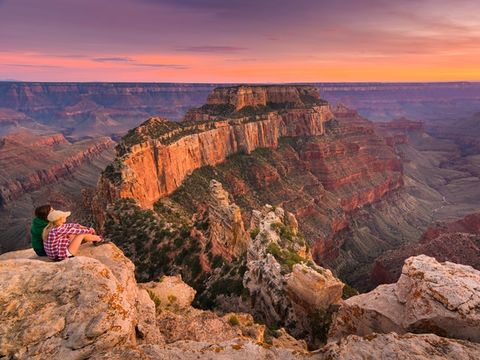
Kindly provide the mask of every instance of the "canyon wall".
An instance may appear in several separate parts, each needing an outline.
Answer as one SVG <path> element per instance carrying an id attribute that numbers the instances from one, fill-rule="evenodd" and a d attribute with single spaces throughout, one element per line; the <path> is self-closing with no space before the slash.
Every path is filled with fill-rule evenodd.
<path id="1" fill-rule="evenodd" d="M 97 157 L 103 152 L 113 148 L 113 141 L 109 138 L 102 138 L 95 140 L 88 140 L 73 144 L 69 143 L 62 134 L 55 134 L 43 136 L 37 136 L 27 133 L 18 133 L 0 139 L 0 162 L 1 166 L 0 175 L 0 207 L 5 207 L 23 194 L 34 191 L 53 183 L 72 174 L 79 165 Z"/>
<path id="2" fill-rule="evenodd" d="M 157 200 L 170 194 L 178 188 L 184 179 L 196 169 L 207 165 L 214 166 L 223 162 L 230 156 L 240 152 L 249 153 L 258 148 L 276 148 L 280 137 L 316 136 L 324 134 L 324 123 L 333 117 L 329 105 L 314 105 L 308 107 L 269 112 L 265 114 L 214 121 L 173 123 L 159 118 L 152 118 L 128 134 L 120 145 L 117 159 L 102 176 L 99 186 L 98 201 L 110 203 L 119 198 L 133 198 L 143 207 L 152 207 Z"/>

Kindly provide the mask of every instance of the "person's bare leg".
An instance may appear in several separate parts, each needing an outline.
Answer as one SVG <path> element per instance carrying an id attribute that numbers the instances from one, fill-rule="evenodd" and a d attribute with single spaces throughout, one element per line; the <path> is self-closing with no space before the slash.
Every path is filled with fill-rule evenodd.
<path id="1" fill-rule="evenodd" d="M 84 234 L 74 235 L 68 247 L 69 252 L 73 255 L 76 255 L 80 246 L 81 245 L 83 240 L 93 242 L 100 241 L 101 239 L 98 235 Z"/>

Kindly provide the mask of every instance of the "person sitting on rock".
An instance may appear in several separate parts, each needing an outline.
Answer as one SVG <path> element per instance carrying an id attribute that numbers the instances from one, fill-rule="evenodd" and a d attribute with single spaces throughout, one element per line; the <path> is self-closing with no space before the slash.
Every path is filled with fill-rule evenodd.
<path id="1" fill-rule="evenodd" d="M 30 231 L 31 235 L 31 244 L 33 249 L 38 256 L 47 256 L 45 251 L 42 237 L 43 231 L 48 224 L 47 216 L 53 209 L 50 204 L 40 206 L 35 209 L 35 216 L 32 222 Z"/>
<path id="2" fill-rule="evenodd" d="M 97 243 L 103 242 L 102 237 L 98 236 L 93 228 L 89 228 L 76 223 L 66 223 L 67 217 L 71 215 L 71 212 L 66 212 L 58 210 L 52 210 L 47 217 L 49 223 L 45 228 L 43 232 L 44 248 L 48 257 L 53 260 L 62 260 L 73 256 L 77 253 L 82 241 L 87 241 Z"/>

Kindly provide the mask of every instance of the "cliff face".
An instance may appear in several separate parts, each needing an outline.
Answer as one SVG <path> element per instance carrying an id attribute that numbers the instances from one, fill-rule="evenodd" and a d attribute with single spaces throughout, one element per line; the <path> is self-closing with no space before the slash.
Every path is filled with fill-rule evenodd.
<path id="1" fill-rule="evenodd" d="M 306 101 L 312 102 L 316 100 L 320 100 L 319 90 L 313 86 L 273 86 L 245 86 L 217 88 L 208 95 L 207 104 L 212 105 L 229 104 L 234 106 L 236 110 L 240 110 L 245 107 L 249 106 L 256 107 L 256 106 L 279 105 L 294 107 L 300 107 L 304 105 Z"/>
<path id="2" fill-rule="evenodd" d="M 28 133 L 21 133 L 8 136 L 0 139 L 0 162 L 1 166 L 0 175 L 1 184 L 0 191 L 0 207 L 5 207 L 23 194 L 37 190 L 46 185 L 51 184 L 74 173 L 78 166 L 97 157 L 102 153 L 113 148 L 113 141 L 109 138 L 103 138 L 96 140 L 88 140 L 72 144 L 67 141 L 62 134 L 39 136 Z"/>
<path id="3" fill-rule="evenodd" d="M 170 194 L 178 188 L 185 178 L 194 170 L 207 165 L 214 166 L 225 161 L 227 157 L 239 152 L 249 153 L 258 148 L 276 148 L 280 137 L 318 136 L 324 134 L 324 123 L 333 116 L 328 105 L 303 107 L 305 108 L 280 111 L 270 111 L 265 114 L 203 122 L 172 123 L 162 119 L 152 118 L 128 134 L 123 141 L 116 162 L 102 178 L 99 187 L 99 201 L 113 202 L 117 198 L 133 198 L 143 207 L 151 207 L 159 199 Z M 238 91 L 244 88 L 234 88 Z"/>
<path id="4" fill-rule="evenodd" d="M 150 116 L 166 116 L 170 118 L 180 120 L 187 109 L 203 104 L 208 94 L 215 86 L 208 84 L 198 84 L 92 83 L 39 83 L 1 82 L 0 87 L 0 135 L 6 134 L 24 129 L 39 131 L 46 133 L 58 131 L 76 138 L 81 138 L 87 136 L 121 136 Z"/>
<path id="5" fill-rule="evenodd" d="M 210 183 L 210 196 L 208 212 L 209 236 L 212 246 L 218 248 L 218 252 L 222 254 L 224 258 L 230 260 L 234 257 L 242 256 L 246 251 L 250 243 L 250 238 L 245 230 L 240 209 L 236 204 L 230 202 L 229 195 L 223 188 L 222 184 L 217 181 L 213 180 Z"/>

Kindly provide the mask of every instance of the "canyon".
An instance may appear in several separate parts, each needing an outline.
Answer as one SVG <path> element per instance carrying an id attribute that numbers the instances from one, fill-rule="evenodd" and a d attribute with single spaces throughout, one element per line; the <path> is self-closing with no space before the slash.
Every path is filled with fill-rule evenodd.
<path id="1" fill-rule="evenodd" d="M 2 252 L 24 247 L 33 205 L 49 201 L 57 208 L 75 210 L 72 219 L 96 228 L 112 242 L 98 247 L 83 244 L 79 255 L 60 263 L 39 259 L 30 249 L 0 254 L 0 280 L 3 289 L 0 304 L 6 309 L 0 345 L 0 356 L 23 358 L 47 356 L 73 358 L 242 358 L 343 359 L 354 353 L 371 356 L 390 354 L 419 358 L 471 358 L 480 351 L 475 327 L 478 322 L 480 169 L 478 160 L 477 127 L 475 84 L 440 84 L 364 84 L 199 86 L 199 93 L 188 98 L 195 88 L 189 85 L 145 84 L 152 92 L 141 98 L 142 86 L 97 84 L 24 86 L 21 91 L 32 96 L 17 95 L 17 110 L 8 110 L 17 130 L 29 128 L 0 138 Z M 36 119 L 42 108 L 50 115 L 69 102 L 73 115 L 81 93 L 80 113 L 85 107 L 98 114 L 111 109 L 142 112 L 144 123 L 130 115 L 134 129 L 93 127 L 88 134 L 80 124 L 51 133 L 49 121 Z M 160 108 L 152 105 L 164 90 L 174 99 L 184 90 L 185 107 L 169 104 L 183 120 L 171 121 L 159 116 Z M 414 102 L 425 104 L 453 90 L 451 100 L 432 110 L 429 118 L 411 116 Z M 457 127 L 445 120 L 434 121 L 437 111 L 460 103 L 466 104 Z M 365 114 L 375 107 L 375 123 L 366 118 Z M 390 100 L 396 93 L 405 94 L 404 102 Z M 377 92 L 383 94 L 374 102 L 368 97 Z M 370 105 L 353 108 L 355 100 Z M 111 94 L 98 100 L 96 91 Z M 43 276 L 28 272 L 34 265 Z M 49 102 L 57 90 L 59 102 Z M 94 102 L 106 107 L 101 112 Z M 38 102 L 38 95 L 49 94 Z"/>
<path id="2" fill-rule="evenodd" d="M 282 207 L 296 216 L 300 230 L 311 247 L 313 259 L 319 264 L 332 269 L 343 280 L 361 290 L 368 290 L 377 284 L 371 275 L 376 259 L 386 251 L 417 242 L 430 223 L 447 217 L 467 215 L 477 210 L 480 197 L 477 185 L 480 179 L 450 167 L 461 154 L 454 142 L 427 135 L 424 123 L 403 118 L 388 122 L 372 123 L 357 112 L 341 104 L 333 107 L 320 97 L 316 89 L 310 86 L 292 87 L 287 91 L 278 86 L 251 87 L 238 86 L 214 90 L 208 98 L 210 102 L 187 113 L 187 121 L 178 124 L 154 117 L 127 134 L 118 148 L 117 158 L 101 177 L 93 205 L 93 210 L 98 224 L 103 227 L 106 221 L 106 209 L 122 208 L 114 205 L 120 199 L 133 199 L 142 209 L 151 209 L 167 224 L 173 212 L 185 227 L 192 227 L 208 206 L 205 201 L 208 197 L 210 180 L 219 180 L 240 208 L 244 223 L 249 223 L 252 211 L 268 204 Z M 459 196 L 459 192 L 465 192 L 464 181 L 471 182 L 469 196 Z M 138 249 L 128 255 L 138 254 L 142 250 Z M 121 233 L 117 224 L 114 233 Z"/>

